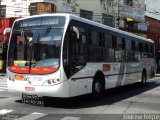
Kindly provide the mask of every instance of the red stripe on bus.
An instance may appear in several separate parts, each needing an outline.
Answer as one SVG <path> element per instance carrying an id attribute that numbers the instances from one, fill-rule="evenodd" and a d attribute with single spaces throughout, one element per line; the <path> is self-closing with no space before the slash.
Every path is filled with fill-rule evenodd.
<path id="1" fill-rule="evenodd" d="M 54 72 L 58 69 L 56 68 L 52 67 L 48 67 L 40 68 L 42 67 L 38 67 L 34 68 L 31 68 L 31 72 L 30 73 L 33 74 L 45 74 L 49 73 Z M 15 66 L 10 66 L 7 68 L 11 71 L 18 73 L 29 73 L 29 72 L 29 67 L 25 67 Z"/>

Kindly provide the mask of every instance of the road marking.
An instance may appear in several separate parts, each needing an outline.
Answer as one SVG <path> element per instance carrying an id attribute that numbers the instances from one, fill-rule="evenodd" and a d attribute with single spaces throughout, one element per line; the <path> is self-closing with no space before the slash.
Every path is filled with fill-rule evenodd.
<path id="1" fill-rule="evenodd" d="M 80 120 L 80 118 L 78 117 L 73 117 L 67 116 L 61 119 L 59 120 Z"/>
<path id="2" fill-rule="evenodd" d="M 21 117 L 15 120 L 33 120 L 37 119 L 46 115 L 47 114 L 41 113 L 34 112 L 34 113 Z"/>
<path id="3" fill-rule="evenodd" d="M 0 91 L 4 91 L 8 90 L 7 83 L 7 81 L 5 80 L 0 80 Z"/>
<path id="4" fill-rule="evenodd" d="M 7 88 L 7 86 L 1 86 L 0 84 L 0 88 Z"/>
<path id="5" fill-rule="evenodd" d="M 7 83 L 7 80 L 4 80 L 0 79 L 0 83 Z"/>
<path id="6" fill-rule="evenodd" d="M 0 87 L 0 91 L 5 91 L 9 89 L 6 87 Z"/>
<path id="7" fill-rule="evenodd" d="M 2 115 L 12 112 L 14 110 L 3 109 L 1 110 L 0 111 L 0 115 Z"/>
<path id="8" fill-rule="evenodd" d="M 0 82 L 0 85 L 7 85 L 7 82 Z"/>
<path id="9" fill-rule="evenodd" d="M 0 86 L 3 87 L 7 87 L 7 84 L 1 84 L 0 82 Z"/>
<path id="10" fill-rule="evenodd" d="M 0 80 L 0 83 L 3 84 L 7 84 L 7 81 L 4 81 Z"/>
<path id="11" fill-rule="evenodd" d="M 0 89 L 7 89 L 7 87 L 3 87 L 5 86 L 1 87 L 0 85 Z"/>

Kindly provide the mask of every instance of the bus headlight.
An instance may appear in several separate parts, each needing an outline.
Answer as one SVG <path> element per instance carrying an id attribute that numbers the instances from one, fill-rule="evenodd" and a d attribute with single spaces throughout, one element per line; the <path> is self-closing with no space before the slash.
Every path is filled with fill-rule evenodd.
<path id="1" fill-rule="evenodd" d="M 52 79 L 52 83 L 57 84 L 61 81 L 58 79 Z"/>
<path id="2" fill-rule="evenodd" d="M 51 83 L 52 85 L 51 80 L 48 80 L 47 82 L 50 86 Z"/>
<path id="3" fill-rule="evenodd" d="M 10 77 L 8 77 L 9 80 L 14 82 L 15 81 L 14 78 Z"/>

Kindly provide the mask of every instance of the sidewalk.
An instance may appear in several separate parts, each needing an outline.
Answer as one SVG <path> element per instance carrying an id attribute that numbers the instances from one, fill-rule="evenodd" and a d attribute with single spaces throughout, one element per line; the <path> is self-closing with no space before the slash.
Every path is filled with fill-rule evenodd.
<path id="1" fill-rule="evenodd" d="M 155 77 L 160 77 L 160 73 L 156 74 L 155 73 Z"/>

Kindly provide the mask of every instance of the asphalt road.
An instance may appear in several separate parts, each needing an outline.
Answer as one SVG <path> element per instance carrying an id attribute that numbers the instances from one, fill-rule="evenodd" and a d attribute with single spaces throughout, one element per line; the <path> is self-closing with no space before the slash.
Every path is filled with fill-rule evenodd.
<path id="1" fill-rule="evenodd" d="M 21 120 L 36 120 L 34 119 L 43 120 L 112 120 L 144 120 L 160 120 L 160 77 L 157 77 L 147 82 L 146 86 L 141 86 L 137 84 L 126 86 L 114 89 L 107 90 L 101 98 L 96 100 L 91 98 L 90 95 L 82 96 L 69 99 L 55 99 L 53 98 L 49 100 L 45 101 L 44 106 L 36 106 L 28 104 L 21 103 L 21 98 L 13 95 L 7 91 L 6 82 L 6 78 L 1 76 L 0 81 L 0 119 L 5 120 L 12 120 L 16 119 Z"/>

